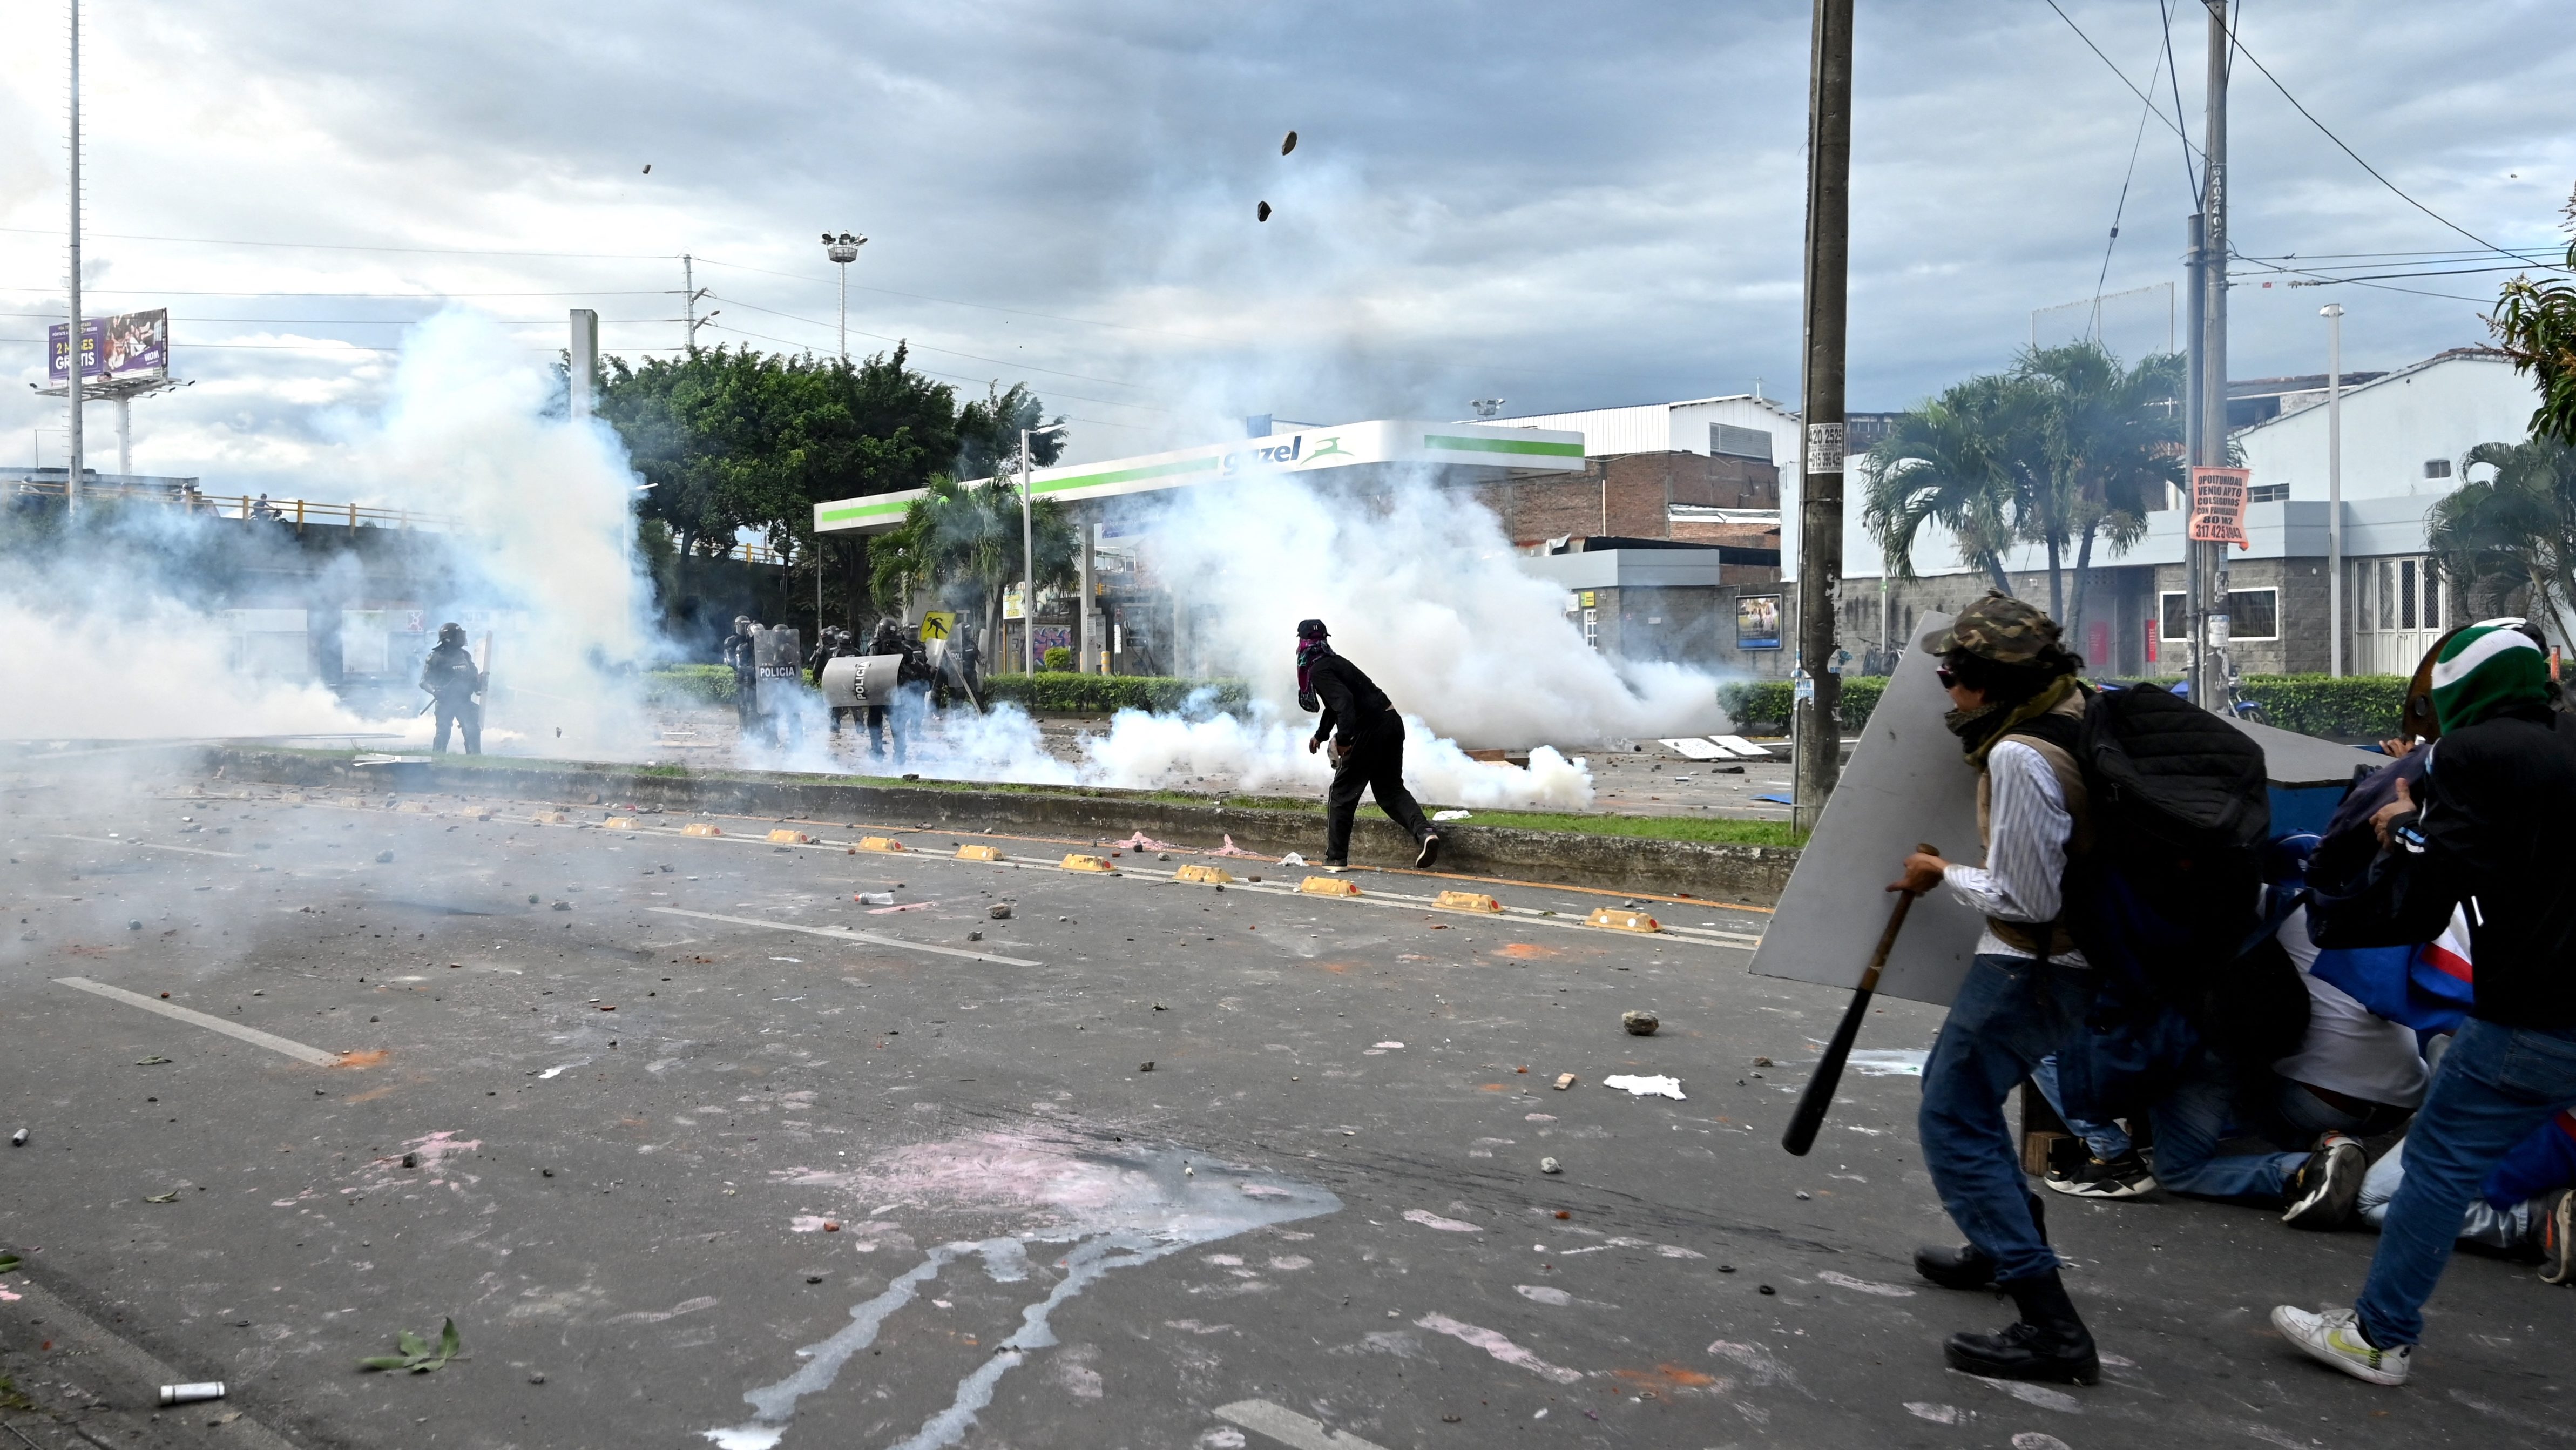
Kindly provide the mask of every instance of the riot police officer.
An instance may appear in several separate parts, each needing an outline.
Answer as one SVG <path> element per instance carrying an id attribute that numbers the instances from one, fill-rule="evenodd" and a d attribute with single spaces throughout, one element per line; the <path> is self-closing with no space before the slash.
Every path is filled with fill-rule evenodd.
<path id="1" fill-rule="evenodd" d="M 489 680 L 468 652 L 465 630 L 459 623 L 451 622 L 441 624 L 435 647 L 427 655 L 419 687 L 431 694 L 436 716 L 433 752 L 444 753 L 448 748 L 451 726 L 460 729 L 466 754 L 480 754 L 481 704 L 476 697 L 485 691 Z"/>

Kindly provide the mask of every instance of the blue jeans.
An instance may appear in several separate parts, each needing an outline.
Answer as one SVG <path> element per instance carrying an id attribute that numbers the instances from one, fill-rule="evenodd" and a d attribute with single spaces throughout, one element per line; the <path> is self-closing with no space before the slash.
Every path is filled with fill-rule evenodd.
<path id="1" fill-rule="evenodd" d="M 2419 1343 L 2423 1326 L 2421 1310 L 2447 1264 L 2466 1209 L 2492 1167 L 2526 1135 L 2560 1109 L 2576 1103 L 2576 1029 L 2549 1031 L 2507 1028 L 2471 1017 L 2444 1056 L 2407 1139 L 2404 1178 L 2389 1206 L 2368 1278 L 2356 1307 L 2372 1341 L 2386 1348 Z"/>
<path id="2" fill-rule="evenodd" d="M 2131 1151 L 2133 1144 L 2131 1137 L 2117 1122 L 2099 1122 L 2067 1116 L 2059 1086 L 2056 1057 L 2053 1053 L 2034 1066 L 2031 1079 L 2071 1132 L 2085 1143 L 2093 1159 L 2109 1162 Z"/>
<path id="3" fill-rule="evenodd" d="M 2151 1111 L 2155 1130 L 2154 1171 L 2160 1187 L 2189 1196 L 2241 1200 L 2278 1207 L 2286 1201 L 2286 1184 L 2309 1156 L 2305 1151 L 2219 1156 L 2216 1150 L 2239 1120 L 2232 1077 L 2218 1056 L 2205 1050 L 2192 1061 L 2170 1094 Z M 2292 1128 L 2318 1132 L 2356 1127 L 2360 1120 L 2341 1113 L 2296 1084 L 2275 1078 L 2268 1082 L 2279 1094 L 2281 1114 Z"/>
<path id="4" fill-rule="evenodd" d="M 2052 1272 L 2061 1264 L 2034 1224 L 2017 1146 L 2003 1109 L 2013 1089 L 2080 1026 L 2095 988 L 2089 969 L 2054 966 L 2017 956 L 1976 955 L 1925 1064 L 1918 1131 L 1927 1167 L 1945 1209 L 1969 1241 L 1994 1261 L 1998 1280 L 2020 1280 Z"/>

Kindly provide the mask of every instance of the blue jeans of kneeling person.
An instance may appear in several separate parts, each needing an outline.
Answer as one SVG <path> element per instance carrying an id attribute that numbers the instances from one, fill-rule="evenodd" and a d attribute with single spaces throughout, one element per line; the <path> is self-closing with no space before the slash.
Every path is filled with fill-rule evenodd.
<path id="1" fill-rule="evenodd" d="M 2404 1179 L 2388 1209 L 2367 1282 L 2356 1308 L 2370 1340 L 2384 1348 L 2420 1343 L 2423 1327 L 2422 1306 L 2439 1280 L 2463 1223 L 2463 1212 L 2492 1168 L 2515 1144 L 2559 1110 L 2576 1103 L 2576 1030 L 2550 1031 L 2508 1028 L 2472 1017 L 2443 1057 L 2406 1141 Z"/>
<path id="2" fill-rule="evenodd" d="M 2094 990 L 2092 971 L 2014 956 L 1976 955 L 1925 1064 L 1918 1127 L 1925 1163 L 1945 1209 L 1970 1243 L 1992 1258 L 1999 1282 L 2047 1274 L 2061 1264 L 2033 1222 L 2017 1141 L 2005 1115 L 2005 1103 L 2016 1086 L 2077 1030 L 2090 1006 Z"/>

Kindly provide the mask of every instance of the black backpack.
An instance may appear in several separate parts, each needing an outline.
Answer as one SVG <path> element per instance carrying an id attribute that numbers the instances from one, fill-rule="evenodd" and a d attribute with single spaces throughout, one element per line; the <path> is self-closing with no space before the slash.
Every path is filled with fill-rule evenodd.
<path id="1" fill-rule="evenodd" d="M 2261 846 L 2270 833 L 2269 790 L 2263 748 L 2228 722 L 2162 689 L 2148 686 L 2099 691 L 2077 730 L 2076 754 L 2090 798 L 2093 847 L 2068 872 L 2067 923 L 2090 963 L 2117 981 L 2119 1001 L 2180 1007 L 2212 1043 L 2249 1057 L 2287 1039 L 2276 1057 L 2294 1049 L 2306 1026 L 2307 996 L 2294 967 L 2265 928 L 2258 888 L 2262 882 Z"/>

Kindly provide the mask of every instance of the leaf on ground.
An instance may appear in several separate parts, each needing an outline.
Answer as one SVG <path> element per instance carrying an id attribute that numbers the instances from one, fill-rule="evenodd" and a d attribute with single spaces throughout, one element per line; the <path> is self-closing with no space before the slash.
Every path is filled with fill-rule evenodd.
<path id="1" fill-rule="evenodd" d="M 454 1357 L 461 1350 L 461 1337 L 451 1317 L 445 1320 L 440 1340 L 438 1357 L 443 1362 Z"/>
<path id="2" fill-rule="evenodd" d="M 430 1352 L 428 1344 L 419 1334 L 406 1330 L 398 1332 L 398 1348 L 403 1354 L 416 1358 L 426 1358 Z"/>
<path id="3" fill-rule="evenodd" d="M 23 1262 L 20 1255 L 13 1253 L 0 1253 L 0 1274 L 20 1268 Z"/>
<path id="4" fill-rule="evenodd" d="M 155 1055 L 137 1061 L 135 1065 L 144 1066 L 170 1064 L 173 1060 L 165 1056 Z"/>
<path id="5" fill-rule="evenodd" d="M 171 1203 L 177 1201 L 180 1195 L 178 1191 L 174 1190 L 162 1194 L 146 1196 L 143 1201 L 149 1203 Z"/>
<path id="6" fill-rule="evenodd" d="M 461 1338 L 451 1316 L 444 1321 L 437 1345 L 434 1349 L 424 1337 L 406 1329 L 397 1332 L 398 1354 L 361 1359 L 359 1367 L 364 1370 L 404 1371 L 427 1373 L 442 1367 L 461 1353 Z"/>
<path id="7" fill-rule="evenodd" d="M 370 1370 L 394 1370 L 407 1368 L 411 1362 L 405 1357 L 397 1355 L 372 1357 L 360 1360 L 360 1368 Z"/>

